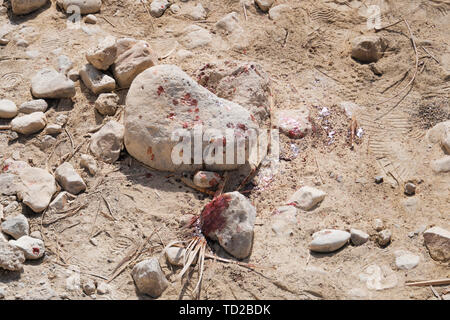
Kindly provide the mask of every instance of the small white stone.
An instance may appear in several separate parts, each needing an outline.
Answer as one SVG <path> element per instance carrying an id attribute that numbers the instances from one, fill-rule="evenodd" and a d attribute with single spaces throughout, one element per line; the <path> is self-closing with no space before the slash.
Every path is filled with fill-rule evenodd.
<path id="1" fill-rule="evenodd" d="M 291 197 L 288 201 L 288 204 L 292 204 L 304 210 L 310 210 L 324 200 L 326 193 L 320 190 L 313 187 L 306 186 L 301 188 L 296 192 Z"/>
<path id="2" fill-rule="evenodd" d="M 44 243 L 42 240 L 33 238 L 29 236 L 23 236 L 17 240 L 13 240 L 9 241 L 9 243 L 15 246 L 23 251 L 26 258 L 26 259 L 33 260 L 41 258 L 44 254 L 45 252 L 45 248 Z"/>
<path id="3" fill-rule="evenodd" d="M 183 259 L 184 261 L 184 255 L 186 251 L 184 248 L 172 247 L 171 247 L 167 249 L 165 253 L 167 259 L 170 264 L 177 266 L 184 266 Z"/>
<path id="4" fill-rule="evenodd" d="M 56 124 L 48 124 L 45 129 L 45 133 L 51 135 L 56 135 L 60 134 L 63 130 L 61 126 L 62 125 Z"/>
<path id="5" fill-rule="evenodd" d="M 63 188 L 65 190 L 73 194 L 78 194 L 86 190 L 86 185 L 81 177 L 75 170 L 71 164 L 67 162 L 65 162 L 58 167 L 55 172 L 55 177 L 58 182 Z"/>
<path id="6" fill-rule="evenodd" d="M 275 0 L 255 0 L 256 5 L 264 12 L 268 12 L 272 5 L 273 5 L 274 1 Z"/>
<path id="7" fill-rule="evenodd" d="M 107 294 L 111 292 L 111 288 L 110 285 L 104 282 L 100 282 L 97 287 L 97 292 L 100 296 L 101 295 Z"/>
<path id="8" fill-rule="evenodd" d="M 374 222 L 374 227 L 375 231 L 377 231 L 378 232 L 383 230 L 384 228 L 384 224 L 382 220 L 380 219 L 375 219 Z"/>
<path id="9" fill-rule="evenodd" d="M 183 49 L 181 49 L 177 51 L 176 56 L 179 60 L 184 60 L 193 57 L 193 53 L 191 51 Z"/>
<path id="10" fill-rule="evenodd" d="M 95 108 L 100 114 L 113 116 L 116 112 L 118 107 L 119 100 L 119 96 L 117 94 L 113 93 L 101 93 L 95 102 Z"/>
<path id="11" fill-rule="evenodd" d="M 450 172 L 450 155 L 447 155 L 437 160 L 432 161 L 431 164 L 432 169 L 435 173 L 439 173 Z"/>
<path id="12" fill-rule="evenodd" d="M 207 15 L 207 13 L 201 3 L 199 3 L 189 11 L 187 15 L 188 15 L 188 17 L 194 20 L 202 20 L 206 19 Z"/>
<path id="13" fill-rule="evenodd" d="M 377 241 L 379 245 L 383 247 L 388 245 L 391 241 L 392 234 L 390 230 L 389 230 L 386 229 L 379 232 L 378 235 Z"/>
<path id="14" fill-rule="evenodd" d="M 445 262 L 450 261 L 450 231 L 439 227 L 434 227 L 425 231 L 423 235 L 425 244 L 429 252 L 431 257 L 435 260 L 441 261 Z"/>
<path id="15" fill-rule="evenodd" d="M 165 0 L 153 0 L 151 3 L 150 8 L 150 12 L 153 17 L 158 18 L 162 16 L 166 10 L 170 5 L 169 1 Z"/>
<path id="16" fill-rule="evenodd" d="M 269 10 L 269 19 L 274 20 L 280 20 L 284 18 L 291 12 L 292 12 L 292 8 L 288 5 L 284 4 L 280 4 L 273 7 Z"/>
<path id="17" fill-rule="evenodd" d="M 415 255 L 410 252 L 401 250 L 399 250 L 394 253 L 396 257 L 395 261 L 397 268 L 401 269 L 402 270 L 409 270 L 414 268 L 418 265 L 420 260 L 419 256 Z"/>
<path id="18" fill-rule="evenodd" d="M 85 23 L 91 24 L 95 24 L 99 21 L 98 20 L 96 16 L 92 14 L 90 14 L 85 17 Z"/>
<path id="19" fill-rule="evenodd" d="M 103 126 L 99 131 L 92 135 L 91 140 L 90 147 L 90 151 L 99 159 L 105 162 L 112 163 L 116 161 L 119 157 L 123 146 L 124 132 L 124 126 L 116 121 L 110 121 Z"/>
<path id="20" fill-rule="evenodd" d="M 196 186 L 203 188 L 209 188 L 217 186 L 222 180 L 222 177 L 218 174 L 214 172 L 204 171 L 199 171 L 194 175 L 193 182 Z"/>
<path id="21" fill-rule="evenodd" d="M 147 294 L 155 298 L 159 297 L 164 291 L 168 287 L 169 283 L 166 278 L 160 267 L 158 260 L 156 258 L 152 258 L 143 261 L 135 265 L 132 271 L 132 276 L 139 291 L 143 293 Z"/>
<path id="22" fill-rule="evenodd" d="M 91 156 L 86 154 L 82 154 L 84 155 L 81 155 L 80 166 L 81 167 L 88 170 L 91 175 L 95 175 L 98 169 L 96 160 Z"/>
<path id="23" fill-rule="evenodd" d="M 59 193 L 55 198 L 49 205 L 48 209 L 50 212 L 54 212 L 57 213 L 66 209 L 71 202 L 71 200 L 75 199 L 76 197 L 65 191 Z"/>
<path id="24" fill-rule="evenodd" d="M 13 118 L 18 114 L 18 109 L 16 105 L 13 101 L 5 99 L 1 99 L 3 100 L 0 100 L 0 118 L 8 119 Z"/>
<path id="25" fill-rule="evenodd" d="M 346 244 L 350 238 L 350 233 L 344 231 L 338 230 L 326 229 L 320 231 L 313 234 L 313 239 L 309 247 L 311 251 L 325 253 L 332 252 L 337 250 Z"/>
<path id="26" fill-rule="evenodd" d="M 96 288 L 95 282 L 93 280 L 89 279 L 85 281 L 82 286 L 83 290 L 86 295 L 90 296 L 94 294 L 95 294 Z"/>
<path id="27" fill-rule="evenodd" d="M 57 57 L 58 71 L 59 72 L 65 75 L 67 74 L 70 69 L 72 69 L 73 65 L 73 63 L 70 59 L 70 58 L 65 55 L 61 55 Z"/>
<path id="28" fill-rule="evenodd" d="M 70 98 L 76 95 L 75 87 L 73 81 L 68 79 L 62 74 L 53 69 L 46 68 L 39 71 L 36 75 L 32 77 L 31 82 L 31 90 L 34 97 L 39 98 L 59 99 L 64 98 Z"/>
<path id="29" fill-rule="evenodd" d="M 366 233 L 360 230 L 355 229 L 351 229 L 350 231 L 351 235 L 351 241 L 355 246 L 359 246 L 365 243 L 369 240 L 369 235 Z"/>

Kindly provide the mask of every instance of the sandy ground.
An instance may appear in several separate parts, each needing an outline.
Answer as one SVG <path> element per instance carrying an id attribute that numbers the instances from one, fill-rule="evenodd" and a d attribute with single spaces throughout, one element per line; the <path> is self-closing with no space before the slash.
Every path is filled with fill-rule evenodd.
<path id="1" fill-rule="evenodd" d="M 276 109 L 292 109 L 303 104 L 309 108 L 317 128 L 316 133 L 298 141 L 282 137 L 282 159 L 269 185 L 251 184 L 247 194 L 258 210 L 252 255 L 246 261 L 262 267 L 256 271 L 207 259 L 201 299 L 436 299 L 430 288 L 407 287 L 405 281 L 445 278 L 450 276 L 449 266 L 431 259 L 420 234 L 410 238 L 408 234 L 424 227 L 437 226 L 450 229 L 450 175 L 432 173 L 429 162 L 442 156 L 442 150 L 425 139 L 426 130 L 438 122 L 450 119 L 449 85 L 445 78 L 450 50 L 450 4 L 445 1 L 432 0 L 346 1 L 288 0 L 275 2 L 289 4 L 294 10 L 282 21 L 274 22 L 253 6 L 244 11 L 238 0 L 177 2 L 182 7 L 201 2 L 208 12 L 207 21 L 192 21 L 181 14 L 175 15 L 168 11 L 159 19 L 152 18 L 138 0 L 104 1 L 98 24 L 74 30 L 66 28 L 66 15 L 58 10 L 54 4 L 24 17 L 15 17 L 9 12 L 0 18 L 3 26 L 9 24 L 15 36 L 23 25 L 35 28 L 35 33 L 25 33 L 30 46 L 25 49 L 11 44 L 0 47 L 0 97 L 14 100 L 17 105 L 31 99 L 30 79 L 41 67 L 55 66 L 57 54 L 70 56 L 77 69 L 85 63 L 84 53 L 106 34 L 147 40 L 161 57 L 175 48 L 178 32 L 193 23 L 212 31 L 215 22 L 232 11 L 236 11 L 250 43 L 246 49 L 233 49 L 221 35 L 216 33 L 212 45 L 192 50 L 195 56 L 181 61 L 173 53 L 159 63 L 177 64 L 190 75 L 206 64 L 220 60 L 256 61 L 271 75 Z M 192 214 L 198 214 L 210 198 L 185 186 L 175 175 L 147 170 L 124 152 L 115 165 L 102 164 L 101 172 L 93 177 L 79 170 L 88 186 L 87 192 L 78 197 L 75 205 L 88 204 L 75 215 L 48 226 L 40 227 L 43 217 L 23 209 L 31 224 L 31 231 L 42 230 L 47 249 L 46 257 L 41 261 L 26 263 L 24 273 L 16 274 L 0 271 L 0 282 L 7 285 L 7 298 L 132 299 L 150 299 L 137 292 L 131 274 L 132 264 L 111 282 L 112 293 L 87 297 L 80 291 L 68 291 L 66 287 L 69 266 L 80 268 L 82 281 L 89 277 L 99 282 L 108 277 L 120 261 L 146 236 L 153 235 L 139 261 L 160 254 L 164 244 L 187 236 L 180 226 Z M 407 27 L 402 23 L 378 33 L 386 39 L 389 45 L 384 57 L 374 65 L 362 65 L 350 58 L 350 40 L 358 35 L 374 33 L 366 28 L 365 6 L 380 5 L 382 12 L 382 25 L 388 25 L 403 17 L 408 21 L 416 41 L 421 64 L 412 89 L 384 104 L 378 103 L 393 96 L 409 82 L 414 72 L 415 56 Z M 273 211 L 303 185 L 312 185 L 328 193 L 320 208 L 298 214 L 298 223 L 291 236 L 278 236 L 271 229 Z M 52 154 L 39 148 L 42 133 L 8 143 L 8 132 L 0 131 L 0 161 L 13 156 L 42 168 L 55 166 L 61 157 L 71 149 L 70 141 L 64 133 L 58 136 L 59 145 Z M 61 113 L 70 114 L 67 129 L 77 146 L 82 143 L 89 128 L 102 123 L 103 118 L 94 112 L 95 96 L 79 83 L 72 107 L 52 102 L 46 116 L 51 120 Z M 362 229 L 371 235 L 370 241 L 361 247 L 349 245 L 332 254 L 310 254 L 308 247 L 312 233 L 325 228 Z M 343 101 L 353 101 L 362 107 L 357 119 L 364 133 L 351 151 L 349 143 L 349 121 L 338 104 Z M 384 269 L 383 280 L 394 282 L 394 287 L 383 290 L 370 290 L 359 276 L 374 264 Z M 191 282 L 184 285 L 177 281 L 162 294 L 161 299 L 189 299 L 198 273 L 194 271 Z M 420 256 L 420 264 L 410 271 L 396 270 L 394 252 L 400 249 L 409 251 Z M 384 249 L 376 244 L 373 223 L 378 217 L 393 232 L 392 243 Z M 330 142 L 319 113 L 325 106 L 330 112 L 328 127 L 335 131 L 334 139 Z M 412 180 L 418 185 L 414 200 L 404 195 L 403 184 Z M 233 191 L 245 175 L 234 174 L 225 191 Z M 161 259 L 162 267 L 168 278 L 174 280 L 176 271 Z M 70 162 L 79 168 L 79 155 L 88 151 L 86 143 Z M 217 255 L 230 258 L 217 245 L 211 244 Z M 31 59 L 24 51 L 39 50 L 39 56 Z M 385 177 L 383 185 L 374 184 L 377 174 Z M 100 194 L 108 201 L 112 212 L 105 206 Z M 435 287 L 440 295 L 449 288 Z M 123 101 L 127 90 L 118 91 Z M 425 47 L 434 58 L 420 48 Z M 89 241 L 93 235 L 96 245 Z"/>

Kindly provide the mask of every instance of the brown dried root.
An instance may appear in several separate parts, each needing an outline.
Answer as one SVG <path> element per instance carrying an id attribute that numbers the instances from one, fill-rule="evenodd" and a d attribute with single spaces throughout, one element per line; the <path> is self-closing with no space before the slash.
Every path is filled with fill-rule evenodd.
<path id="1" fill-rule="evenodd" d="M 355 115 L 353 115 L 351 120 L 350 127 L 351 138 L 350 142 L 352 151 L 354 147 L 354 141 L 355 137 L 358 127 L 358 123 L 356 119 Z"/>

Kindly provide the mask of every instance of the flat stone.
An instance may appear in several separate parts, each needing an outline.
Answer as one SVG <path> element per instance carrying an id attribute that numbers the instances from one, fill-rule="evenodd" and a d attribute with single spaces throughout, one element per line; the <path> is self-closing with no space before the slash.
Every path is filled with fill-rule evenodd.
<path id="1" fill-rule="evenodd" d="M 207 17 L 207 13 L 201 3 L 197 3 L 187 14 L 188 17 L 193 20 L 205 20 Z"/>
<path id="2" fill-rule="evenodd" d="M 374 264 L 369 266 L 365 269 L 364 273 L 360 274 L 360 280 L 366 283 L 367 288 L 370 290 L 375 290 L 379 291 L 393 288 L 397 286 L 398 282 L 397 276 L 393 270 L 387 266 L 383 265 L 381 266 Z"/>
<path id="3" fill-rule="evenodd" d="M 1 225 L 1 229 L 4 233 L 9 235 L 15 239 L 17 239 L 25 235 L 29 235 L 29 226 L 28 221 L 24 215 L 20 214 L 20 215 L 9 218 L 4 221 Z"/>
<path id="4" fill-rule="evenodd" d="M 42 7 L 47 4 L 48 0 L 11 0 L 11 4 L 12 10 L 15 15 L 23 15 L 28 14 Z"/>
<path id="5" fill-rule="evenodd" d="M 76 95 L 75 87 L 73 81 L 68 79 L 62 74 L 53 69 L 47 68 L 39 71 L 36 75 L 32 77 L 31 82 L 31 89 L 32 93 L 35 98 L 44 98 L 53 99 L 70 98 Z"/>
<path id="6" fill-rule="evenodd" d="M 29 236 L 23 236 L 17 240 L 13 240 L 9 241 L 9 243 L 23 251 L 24 255 L 27 260 L 35 260 L 40 258 L 44 255 L 45 251 L 45 248 L 44 243 L 42 240 L 33 238 Z"/>
<path id="7" fill-rule="evenodd" d="M 45 210 L 49 204 L 53 195 L 56 191 L 56 185 L 54 177 L 44 169 L 29 167 L 20 171 L 19 176 L 21 185 L 18 193 L 18 197 L 23 200 L 21 201 L 26 205 L 34 212 L 39 213 Z"/>
<path id="8" fill-rule="evenodd" d="M 399 250 L 394 253 L 396 258 L 395 261 L 397 268 L 403 270 L 410 270 L 414 268 L 418 265 L 420 260 L 419 256 L 415 255 L 410 252 L 402 250 Z"/>
<path id="9" fill-rule="evenodd" d="M 61 212 L 67 209 L 69 204 L 73 201 L 76 197 L 65 191 L 63 191 L 58 194 L 53 201 L 49 204 L 48 209 L 48 211 L 56 213 Z"/>
<path id="10" fill-rule="evenodd" d="M 360 230 L 355 229 L 351 229 L 350 231 L 351 237 L 351 241 L 355 246 L 359 246 L 365 243 L 369 240 L 369 235 L 366 233 Z"/>
<path id="11" fill-rule="evenodd" d="M 121 151 L 123 147 L 124 133 L 124 126 L 116 121 L 110 121 L 103 126 L 99 131 L 92 135 L 90 145 L 90 150 L 94 156 L 103 161 L 109 163 L 113 163 L 118 160 Z"/>
<path id="12" fill-rule="evenodd" d="M 59 72 L 65 75 L 72 69 L 73 65 L 73 63 L 70 58 L 65 55 L 61 55 L 57 57 L 58 72 Z"/>
<path id="13" fill-rule="evenodd" d="M 326 193 L 320 190 L 313 187 L 306 186 L 301 188 L 296 192 L 291 197 L 288 201 L 288 204 L 291 204 L 303 210 L 307 210 L 307 211 L 312 209 L 324 200 Z"/>
<path id="14" fill-rule="evenodd" d="M 48 106 L 47 102 L 43 99 L 37 99 L 39 100 L 35 100 L 29 101 L 24 103 L 19 106 L 19 111 L 20 113 L 29 114 L 36 112 L 44 112 L 47 110 Z"/>
<path id="15" fill-rule="evenodd" d="M 423 235 L 425 244 L 431 256 L 434 260 L 446 262 L 450 260 L 450 231 L 439 227 L 434 227 L 425 231 Z"/>
<path id="16" fill-rule="evenodd" d="M 72 194 L 78 194 L 86 190 L 86 185 L 81 177 L 75 170 L 71 164 L 67 162 L 65 162 L 58 167 L 55 172 L 55 177 L 58 182 L 62 187 L 65 190 Z"/>
<path id="17" fill-rule="evenodd" d="M 405 184 L 404 190 L 405 194 L 411 196 L 415 194 L 416 190 L 416 185 L 410 182 L 409 182 Z"/>
<path id="18" fill-rule="evenodd" d="M 90 14 L 85 17 L 85 23 L 90 24 L 96 24 L 98 21 L 97 17 L 95 15 L 91 14 Z"/>
<path id="19" fill-rule="evenodd" d="M 11 122 L 11 129 L 14 131 L 24 135 L 28 135 L 36 133 L 42 130 L 46 126 L 47 120 L 45 114 L 42 112 L 35 112 L 30 114 L 14 118 Z"/>
<path id="20" fill-rule="evenodd" d="M 155 298 L 159 297 L 164 291 L 168 287 L 169 283 L 166 278 L 160 267 L 158 260 L 155 258 L 150 258 L 152 259 L 147 259 L 136 264 L 132 271 L 132 276 L 137 287 L 139 291 L 152 297 Z"/>
<path id="21" fill-rule="evenodd" d="M 25 257 L 23 252 L 19 249 L 9 243 L 0 241 L 0 268 L 11 271 L 19 271 L 23 270 L 23 264 L 25 261 Z"/>
<path id="22" fill-rule="evenodd" d="M 0 102 L 0 118 L 7 119 L 14 118 L 18 113 L 18 109 L 16 105 L 13 101 L 5 99 L 1 99 Z"/>
<path id="23" fill-rule="evenodd" d="M 297 228 L 297 209 L 292 206 L 282 206 L 277 208 L 272 218 L 272 222 L 271 227 L 272 231 L 278 236 L 292 236 Z"/>
<path id="24" fill-rule="evenodd" d="M 344 246 L 348 241 L 352 235 L 349 233 L 344 231 L 338 230 L 325 229 L 315 233 L 312 235 L 313 239 L 309 246 L 310 250 L 315 252 L 326 253 L 332 252 L 337 250 Z"/>
<path id="25" fill-rule="evenodd" d="M 380 219 L 375 219 L 374 222 L 374 227 L 375 231 L 377 231 L 378 232 L 383 230 L 384 228 L 384 224 L 382 220 Z"/>
<path id="26" fill-rule="evenodd" d="M 113 91 L 116 87 L 116 83 L 114 79 L 106 74 L 97 69 L 90 64 L 86 64 L 79 72 L 81 79 L 86 86 L 92 93 L 97 94 Z"/>

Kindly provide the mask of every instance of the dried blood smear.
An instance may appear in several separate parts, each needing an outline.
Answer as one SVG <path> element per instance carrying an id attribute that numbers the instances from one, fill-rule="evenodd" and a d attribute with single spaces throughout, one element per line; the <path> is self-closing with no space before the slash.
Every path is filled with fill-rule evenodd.
<path id="1" fill-rule="evenodd" d="M 34 255 L 38 255 L 40 252 L 39 248 L 33 248 L 32 251 Z"/>
<path id="2" fill-rule="evenodd" d="M 205 206 L 200 216 L 200 225 L 202 233 L 207 236 L 212 232 L 219 230 L 223 227 L 226 221 L 224 216 L 221 214 L 228 208 L 231 197 L 228 195 L 221 195 L 213 200 Z"/>

